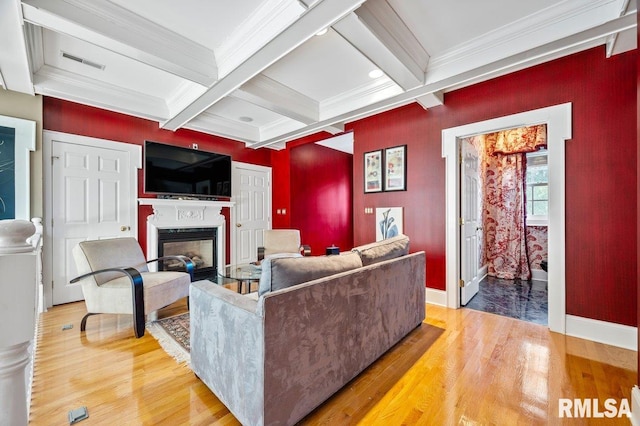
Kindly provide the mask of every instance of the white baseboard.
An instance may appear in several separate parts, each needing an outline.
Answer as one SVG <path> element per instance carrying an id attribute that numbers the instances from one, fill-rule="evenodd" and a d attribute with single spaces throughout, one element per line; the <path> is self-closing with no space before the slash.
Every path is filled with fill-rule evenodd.
<path id="1" fill-rule="evenodd" d="M 425 302 L 428 303 L 446 307 L 447 305 L 447 292 L 443 290 L 439 290 L 430 288 L 426 288 L 426 293 Z"/>
<path id="2" fill-rule="evenodd" d="M 591 319 L 570 315 L 566 315 L 566 335 L 568 335 L 606 344 L 636 351 L 638 350 L 638 332 L 636 327 L 629 326 Z"/>
<path id="3" fill-rule="evenodd" d="M 640 426 L 640 390 L 637 385 L 632 388 L 631 398 L 631 409 L 632 413 L 631 420 L 631 424 L 634 426 Z"/>
<path id="4" fill-rule="evenodd" d="M 532 274 L 531 278 L 532 280 L 548 282 L 548 273 L 545 271 L 541 269 L 531 269 L 531 274 Z"/>

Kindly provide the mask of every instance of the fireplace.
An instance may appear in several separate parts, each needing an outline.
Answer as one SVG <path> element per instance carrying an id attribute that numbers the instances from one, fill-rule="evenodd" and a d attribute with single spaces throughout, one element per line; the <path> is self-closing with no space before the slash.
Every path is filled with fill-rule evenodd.
<path id="1" fill-rule="evenodd" d="M 162 256 L 181 255 L 189 257 L 194 263 L 194 279 L 199 280 L 215 277 L 217 269 L 217 257 L 216 253 L 217 243 L 217 228 L 168 228 L 158 230 L 158 257 Z M 160 262 L 159 269 L 164 270 L 184 270 L 184 265 L 180 262 L 176 260 L 168 260 Z"/>
<path id="2" fill-rule="evenodd" d="M 154 214 L 147 216 L 147 259 L 154 259 L 163 255 L 173 255 L 178 254 L 187 255 L 192 252 L 198 257 L 197 263 L 201 263 L 200 268 L 196 268 L 195 280 L 215 277 L 218 269 L 224 267 L 226 259 L 225 246 L 226 231 L 225 218 L 221 213 L 221 209 L 225 207 L 232 207 L 235 203 L 226 201 L 192 200 L 145 198 L 141 198 L 137 200 L 140 205 L 152 205 Z M 157 270 L 154 262 L 148 266 L 150 270 Z M 158 269 L 166 266 L 173 267 L 178 265 L 158 265 Z M 164 239 L 164 244 L 159 242 Z"/>

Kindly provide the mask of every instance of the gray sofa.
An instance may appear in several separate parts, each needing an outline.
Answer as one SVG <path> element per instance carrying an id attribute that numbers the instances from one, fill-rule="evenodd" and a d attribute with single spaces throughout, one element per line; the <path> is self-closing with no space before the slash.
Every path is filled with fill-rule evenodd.
<path id="1" fill-rule="evenodd" d="M 334 256 L 271 259 L 264 262 L 258 297 L 247 297 L 207 281 L 192 282 L 190 294 L 191 332 L 191 369 L 229 409 L 242 424 L 249 425 L 288 425 L 295 424 L 356 376 L 421 323 L 425 317 L 425 252 L 408 254 L 408 240 L 404 235 L 381 242 L 359 247 L 348 253 Z"/>

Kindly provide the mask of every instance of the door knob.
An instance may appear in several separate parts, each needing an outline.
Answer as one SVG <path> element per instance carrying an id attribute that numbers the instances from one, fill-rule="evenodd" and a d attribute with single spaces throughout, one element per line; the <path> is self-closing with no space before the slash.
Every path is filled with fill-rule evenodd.
<path id="1" fill-rule="evenodd" d="M 131 229 L 130 226 L 121 226 L 121 228 L 120 228 L 122 232 L 125 232 L 130 230 Z"/>
<path id="2" fill-rule="evenodd" d="M 241 223 L 237 223 L 236 226 L 237 227 L 239 228 L 243 225 Z"/>

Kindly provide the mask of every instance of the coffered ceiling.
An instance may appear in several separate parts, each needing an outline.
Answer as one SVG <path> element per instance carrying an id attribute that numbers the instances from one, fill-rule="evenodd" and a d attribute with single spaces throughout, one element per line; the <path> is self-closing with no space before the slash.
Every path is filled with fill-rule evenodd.
<path id="1" fill-rule="evenodd" d="M 347 122 L 409 103 L 418 101 L 425 109 L 442 104 L 445 92 L 600 45 L 605 57 L 636 48 L 636 0 L 485 0 L 249 0 L 233 1 L 211 0 L 0 0 L 0 85 L 13 91 L 56 97 L 157 121 L 160 127 L 171 130 L 186 128 L 245 142 L 248 146 L 282 148 L 287 141 L 322 130 L 340 134 Z"/>

